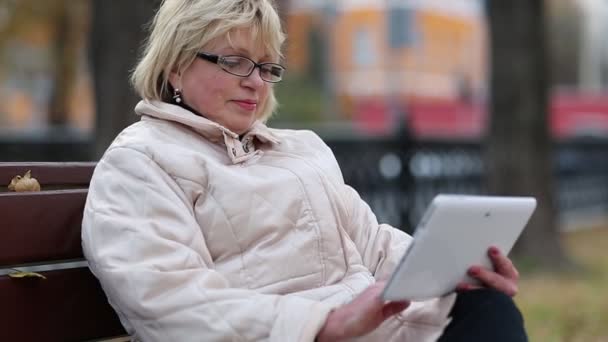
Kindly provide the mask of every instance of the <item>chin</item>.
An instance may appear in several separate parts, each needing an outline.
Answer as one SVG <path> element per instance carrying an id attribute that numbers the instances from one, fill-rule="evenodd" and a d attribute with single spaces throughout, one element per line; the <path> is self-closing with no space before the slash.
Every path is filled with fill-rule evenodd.
<path id="1" fill-rule="evenodd" d="M 254 117 L 253 119 L 245 121 L 246 120 L 236 122 L 226 128 L 228 128 L 235 133 L 239 134 L 240 135 L 248 131 L 252 126 L 255 120 Z"/>

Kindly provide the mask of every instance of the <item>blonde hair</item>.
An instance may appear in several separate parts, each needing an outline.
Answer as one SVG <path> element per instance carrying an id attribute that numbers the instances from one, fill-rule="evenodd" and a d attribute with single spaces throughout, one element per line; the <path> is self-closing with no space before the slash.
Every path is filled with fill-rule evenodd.
<path id="1" fill-rule="evenodd" d="M 281 47 L 285 38 L 273 0 L 163 0 L 161 5 L 152 23 L 152 31 L 144 46 L 143 55 L 132 73 L 131 81 L 138 94 L 144 99 L 170 102 L 172 97 L 169 76 L 172 71 L 181 72 L 193 62 L 201 48 L 216 38 L 225 36 L 230 41 L 230 32 L 240 28 L 247 28 L 251 33 L 253 38 L 260 41 L 268 54 L 277 59 L 282 58 Z M 259 119 L 265 121 L 272 115 L 278 105 L 272 86 L 269 97 L 260 109 Z"/>

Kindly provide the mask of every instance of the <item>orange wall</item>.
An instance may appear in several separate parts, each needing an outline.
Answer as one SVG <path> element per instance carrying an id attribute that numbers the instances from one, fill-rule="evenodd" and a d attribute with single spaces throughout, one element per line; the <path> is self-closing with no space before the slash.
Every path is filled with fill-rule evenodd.
<path id="1" fill-rule="evenodd" d="M 453 17 L 430 12 L 420 11 L 416 12 L 417 39 L 411 46 L 391 51 L 387 45 L 387 17 L 385 12 L 374 10 L 359 10 L 340 14 L 331 25 L 332 71 L 338 73 L 357 71 L 353 55 L 356 30 L 365 29 L 372 38 L 372 48 L 376 57 L 376 64 L 366 66 L 366 69 L 378 69 L 383 73 L 397 72 L 404 82 L 409 84 L 416 83 L 416 75 L 425 74 L 434 79 L 441 79 L 444 84 L 437 85 L 446 89 L 454 86 L 458 77 L 465 78 L 470 85 L 477 90 L 482 87 L 485 79 L 485 36 L 482 18 Z M 288 50 L 287 55 L 290 72 L 304 72 L 308 63 L 308 33 L 313 25 L 323 25 L 322 17 L 309 14 L 292 14 L 288 19 Z M 344 93 L 346 85 L 337 81 L 338 93 Z M 448 90 L 438 93 L 446 94 Z"/>
<path id="2" fill-rule="evenodd" d="M 420 13 L 417 18 L 419 22 L 419 26 L 424 44 L 422 48 L 423 51 L 416 64 L 423 69 L 433 72 L 442 73 L 463 72 L 468 74 L 477 73 L 482 66 L 481 59 L 483 51 L 482 47 L 479 43 L 482 27 L 478 21 L 467 21 L 460 18 L 443 16 L 431 13 Z"/>
<path id="3" fill-rule="evenodd" d="M 385 53 L 387 49 L 386 42 L 386 27 L 384 13 L 377 11 L 365 11 L 361 10 L 347 13 L 337 18 L 332 38 L 335 49 L 333 55 L 334 71 L 344 71 L 356 68 L 354 61 L 354 44 L 356 31 L 362 29 L 368 31 L 371 35 L 373 45 L 372 48 L 377 55 L 377 63 L 371 67 L 385 67 L 386 63 Z"/>
<path id="4" fill-rule="evenodd" d="M 318 20 L 312 15 L 306 13 L 304 14 L 293 14 L 288 17 L 286 28 L 288 39 L 287 37 L 287 42 L 285 55 L 287 60 L 287 66 L 289 70 L 289 74 L 293 72 L 298 73 L 304 72 L 309 62 L 309 43 L 309 37 L 308 35 L 314 26 L 318 24 Z"/>

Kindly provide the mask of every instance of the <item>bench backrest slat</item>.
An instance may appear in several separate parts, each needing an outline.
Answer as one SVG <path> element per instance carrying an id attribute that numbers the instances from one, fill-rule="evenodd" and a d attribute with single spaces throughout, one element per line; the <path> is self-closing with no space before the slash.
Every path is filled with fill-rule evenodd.
<path id="1" fill-rule="evenodd" d="M 64 261 L 82 261 L 81 234 L 82 215 L 90 180 L 95 163 L 0 163 L 0 182 L 6 187 L 0 191 L 0 270 L 6 275 L 0 275 L 0 341 L 87 341 L 124 335 L 124 330 L 101 288 L 98 281 L 83 263 L 57 264 Z M 7 192 L 6 186 L 15 175 L 22 175 L 29 170 L 41 184 L 42 191 L 21 193 Z M 40 269 L 51 269 L 40 273 L 47 278 L 12 278 L 7 275 L 10 268 L 33 264 Z M 72 268 L 57 269 L 68 265 Z"/>
<path id="2" fill-rule="evenodd" d="M 68 186 L 77 186 L 87 188 L 91 178 L 96 162 L 70 162 L 66 163 L 48 162 L 20 162 L 10 163 L 4 162 L 0 164 L 0 180 L 5 186 L 9 184 L 11 179 L 17 175 L 23 175 L 29 170 L 31 170 L 32 177 L 36 178 L 42 186 L 43 191 L 45 187 Z"/>
<path id="3" fill-rule="evenodd" d="M 116 314 L 110 306 L 97 280 L 87 268 L 70 269 L 51 271 L 42 273 L 47 279 L 32 278 L 14 279 L 4 276 L 0 276 L 0 296 L 2 300 L 0 315 L 1 328 L 0 333 L 0 341 L 55 341 L 59 342 L 78 341 L 84 341 L 108 337 L 124 335 L 125 333 Z"/>
<path id="4" fill-rule="evenodd" d="M 59 261 L 70 259 L 82 259 L 81 234 L 82 214 L 87 194 L 87 189 L 76 189 L 22 193 L 0 193 L 0 208 L 2 208 L 2 228 L 0 232 L 2 239 L 0 251 L 0 266 L 12 266 L 22 264 Z"/>

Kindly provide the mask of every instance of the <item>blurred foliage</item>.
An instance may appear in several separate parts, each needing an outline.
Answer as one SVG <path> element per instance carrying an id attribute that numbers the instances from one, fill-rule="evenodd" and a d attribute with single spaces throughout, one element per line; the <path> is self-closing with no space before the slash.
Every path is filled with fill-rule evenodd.
<path id="1" fill-rule="evenodd" d="M 605 292 L 608 287 L 608 254 L 604 251 L 608 245 L 608 225 L 593 229 L 584 229 L 569 233 L 563 233 L 562 238 L 565 246 L 570 256 L 583 266 L 583 271 L 566 274 L 554 274 L 534 272 L 523 272 L 520 282 L 520 292 L 516 300 L 522 311 L 531 341 L 556 342 L 583 342 L 608 341 L 608 297 Z"/>
<path id="2" fill-rule="evenodd" d="M 274 87 L 279 103 L 279 108 L 277 113 L 273 120 L 276 121 L 305 123 L 312 122 L 320 122 L 323 118 L 323 112 L 325 97 L 322 86 L 323 85 L 309 77 L 301 75 L 290 75 Z"/>
<path id="3" fill-rule="evenodd" d="M 273 119 L 277 121 L 306 123 L 323 121 L 323 115 L 329 106 L 327 106 L 330 95 L 325 86 L 327 81 L 325 78 L 329 71 L 329 67 L 325 62 L 327 52 L 326 45 L 326 36 L 319 27 L 308 33 L 308 44 L 310 45 L 307 70 L 306 74 L 300 74 L 296 73 L 292 74 L 288 71 L 286 79 L 276 86 L 276 92 L 280 107 L 277 116 Z"/>

